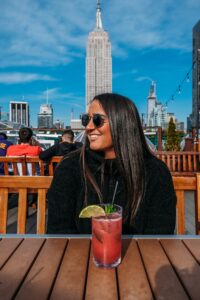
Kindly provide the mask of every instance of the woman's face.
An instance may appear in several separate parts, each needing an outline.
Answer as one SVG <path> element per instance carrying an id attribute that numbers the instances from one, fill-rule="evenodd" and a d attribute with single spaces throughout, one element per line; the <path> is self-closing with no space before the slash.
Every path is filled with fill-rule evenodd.
<path id="1" fill-rule="evenodd" d="M 88 113 L 90 117 L 93 117 L 94 114 L 98 114 L 103 115 L 104 122 L 102 126 L 97 128 L 94 126 L 92 118 L 90 120 L 90 121 L 86 127 L 86 133 L 88 137 L 90 144 L 90 149 L 94 150 L 95 151 L 104 151 L 105 155 L 105 158 L 108 159 L 115 158 L 115 154 L 113 146 L 110 128 L 109 122 L 105 112 L 99 103 L 98 100 L 94 100 L 90 105 Z"/>

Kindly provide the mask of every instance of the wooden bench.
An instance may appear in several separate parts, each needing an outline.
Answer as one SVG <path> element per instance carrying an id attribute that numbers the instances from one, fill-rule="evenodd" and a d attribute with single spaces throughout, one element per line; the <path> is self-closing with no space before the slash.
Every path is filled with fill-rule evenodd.
<path id="1" fill-rule="evenodd" d="M 17 232 L 22 234 L 26 233 L 26 224 L 27 198 L 27 193 L 38 193 L 37 220 L 37 234 L 45 234 L 46 198 L 46 192 L 49 187 L 52 180 L 52 176 L 2 176 L 0 179 L 0 233 L 2 234 L 7 232 L 8 197 L 9 193 L 15 192 L 19 193 L 18 216 Z M 177 197 L 177 234 L 185 234 L 185 216 L 184 201 L 185 203 L 184 192 L 187 191 L 195 191 L 195 204 L 196 234 L 200 234 L 200 173 L 192 177 L 180 177 L 174 176 L 173 179 L 175 189 Z"/>
<path id="2" fill-rule="evenodd" d="M 26 156 L 7 156 L 9 157 L 0 156 L 0 163 L 4 163 L 4 174 L 8 176 L 11 175 L 19 175 L 24 176 L 28 175 L 37 176 L 39 175 L 44 176 L 45 174 L 45 166 L 46 168 L 49 176 L 53 176 L 55 167 L 61 160 L 63 156 L 55 156 L 50 159 L 47 163 L 42 160 L 40 160 L 38 156 L 32 156 L 34 157 Z M 12 172 L 10 172 L 11 167 L 12 168 Z"/>
<path id="3" fill-rule="evenodd" d="M 4 235 L 7 231 L 7 226 L 8 204 L 8 195 L 11 193 L 19 193 L 18 206 L 18 210 L 17 233 L 22 234 L 26 233 L 27 204 L 27 193 L 38 193 L 37 210 L 37 234 L 44 234 L 46 230 L 45 231 L 45 227 L 46 219 L 45 221 L 46 211 L 46 193 L 52 181 L 52 177 L 48 176 L 2 176 L 0 179 L 0 233 Z"/>
<path id="4" fill-rule="evenodd" d="M 176 192 L 177 200 L 177 233 L 180 234 L 185 234 L 185 199 L 184 192 L 187 191 L 194 191 L 195 195 L 195 212 L 196 230 L 196 234 L 200 234 L 200 173 L 198 173 L 193 176 L 184 177 L 186 176 L 173 176 L 173 180 L 174 186 Z"/>

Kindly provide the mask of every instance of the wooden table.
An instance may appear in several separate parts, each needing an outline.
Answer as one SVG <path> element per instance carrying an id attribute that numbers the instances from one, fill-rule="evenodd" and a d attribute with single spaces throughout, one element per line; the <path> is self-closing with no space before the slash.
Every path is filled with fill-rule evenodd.
<path id="1" fill-rule="evenodd" d="M 91 241 L 89 237 L 79 237 L 74 238 L 41 236 L 35 237 L 3 237 L 0 241 L 0 299 L 38 299 L 74 299 L 98 299 L 102 300 L 115 299 L 165 299 L 175 300 L 194 299 L 200 299 L 200 237 L 192 238 L 184 236 L 177 238 L 131 238 L 123 237 L 123 257 L 122 262 L 118 268 L 112 269 L 102 269 L 95 267 L 92 260 Z"/>

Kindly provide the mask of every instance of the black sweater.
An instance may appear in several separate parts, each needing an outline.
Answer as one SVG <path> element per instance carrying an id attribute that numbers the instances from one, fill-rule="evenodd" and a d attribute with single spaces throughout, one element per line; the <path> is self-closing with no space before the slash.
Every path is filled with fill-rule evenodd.
<path id="1" fill-rule="evenodd" d="M 48 192 L 48 214 L 47 233 L 52 234 L 78 233 L 85 234 L 91 233 L 91 219 L 79 219 L 79 214 L 84 205 L 84 197 L 85 191 L 82 171 L 80 165 L 80 154 L 76 153 L 64 159 L 63 159 L 56 169 L 54 177 L 50 188 Z M 173 186 L 171 175 L 166 165 L 155 157 L 151 156 L 145 160 L 145 172 L 146 176 L 145 193 L 143 200 L 141 202 L 136 215 L 133 227 L 123 221 L 123 234 L 173 234 L 175 226 L 176 206 L 176 198 Z M 115 204 L 121 205 L 125 210 L 127 198 L 123 180 L 118 171 L 117 166 L 116 159 L 109 160 L 105 160 L 102 156 L 95 152 L 88 150 L 86 156 L 89 167 L 95 177 L 98 184 L 101 185 L 102 169 L 102 164 L 104 164 L 104 184 L 102 188 L 103 198 L 105 203 L 111 203 L 116 182 L 118 181 L 118 187 L 115 199 Z M 88 187 L 87 205 L 95 204 L 99 204 L 99 200 L 97 195 L 91 187 Z"/>
<path id="2" fill-rule="evenodd" d="M 81 143 L 77 143 L 59 142 L 61 143 L 56 143 L 56 144 L 43 151 L 39 154 L 39 158 L 43 160 L 48 160 L 52 158 L 50 157 L 57 156 L 63 156 L 67 154 L 72 151 L 76 150 L 81 147 L 82 144 Z"/>

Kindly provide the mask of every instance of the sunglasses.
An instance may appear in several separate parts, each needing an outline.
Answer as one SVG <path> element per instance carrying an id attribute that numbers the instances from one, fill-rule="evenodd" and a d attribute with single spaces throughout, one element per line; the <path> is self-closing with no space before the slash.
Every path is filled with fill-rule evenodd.
<path id="1" fill-rule="evenodd" d="M 89 114 L 83 114 L 81 117 L 82 124 L 85 128 L 89 123 L 92 118 L 93 123 L 95 127 L 95 128 L 99 128 L 99 127 L 103 126 L 103 125 L 105 122 L 105 118 L 108 118 L 104 115 L 98 114 L 94 114 L 93 116 L 89 116 Z"/>

